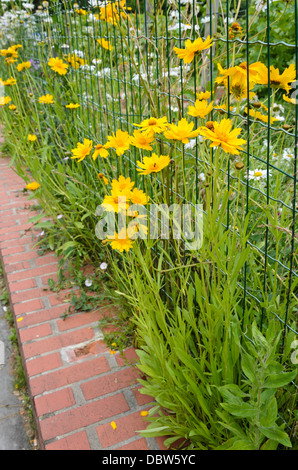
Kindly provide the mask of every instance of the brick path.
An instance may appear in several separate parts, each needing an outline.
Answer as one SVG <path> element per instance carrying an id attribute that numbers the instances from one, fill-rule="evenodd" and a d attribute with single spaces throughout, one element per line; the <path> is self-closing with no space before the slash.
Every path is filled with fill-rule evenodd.
<path id="1" fill-rule="evenodd" d="M 32 232 L 27 231 L 31 226 L 27 220 L 35 214 L 27 208 L 36 202 L 28 199 L 22 191 L 25 185 L 22 179 L 9 168 L 9 159 L 0 158 L 0 253 L 10 298 L 11 307 L 14 317 L 23 362 L 36 420 L 41 448 L 47 450 L 94 450 L 98 449 L 137 450 L 157 450 L 164 449 L 162 438 L 143 438 L 137 432 L 148 425 L 139 413 L 150 408 L 151 398 L 140 394 L 138 380 L 139 374 L 136 368 L 122 358 L 119 353 L 111 354 L 102 339 L 102 333 L 98 327 L 98 320 L 104 314 L 103 310 L 85 313 L 77 312 L 64 320 L 60 319 L 67 306 L 60 294 L 44 290 L 48 285 L 48 279 L 56 275 L 58 267 L 57 257 L 50 254 L 39 256 L 33 247 Z M 128 360 L 136 360 L 135 350 L 131 347 L 125 353 Z M 112 420 L 118 427 L 114 430 L 111 425 Z"/>

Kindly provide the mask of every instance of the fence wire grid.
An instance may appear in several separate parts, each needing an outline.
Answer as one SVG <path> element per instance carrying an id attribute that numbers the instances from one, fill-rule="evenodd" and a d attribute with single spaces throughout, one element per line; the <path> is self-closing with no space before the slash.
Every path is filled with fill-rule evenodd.
<path id="1" fill-rule="evenodd" d="M 81 128 L 78 132 L 84 137 L 105 142 L 108 135 L 120 129 L 133 133 L 136 124 L 151 117 L 159 118 L 166 116 L 168 122 L 175 123 L 187 115 L 188 108 L 195 105 L 198 93 L 209 91 L 213 108 L 210 114 L 210 121 L 230 118 L 241 128 L 246 142 L 236 162 L 245 164 L 240 172 L 231 158 L 226 167 L 221 169 L 222 180 L 231 194 L 227 212 L 221 222 L 230 235 L 241 237 L 241 226 L 234 227 L 230 224 L 239 208 L 233 202 L 233 193 L 241 194 L 241 213 L 237 222 L 248 227 L 249 235 L 246 242 L 258 267 L 258 282 L 253 279 L 249 262 L 239 273 L 238 284 L 243 292 L 241 307 L 244 318 L 246 310 L 255 308 L 260 312 L 258 323 L 262 327 L 266 315 L 270 315 L 283 326 L 282 350 L 289 331 L 297 335 L 297 287 L 298 283 L 297 256 L 297 126 L 298 108 L 295 84 L 298 66 L 298 28 L 297 1 L 252 0 L 248 1 L 144 0 L 117 1 L 113 3 L 105 1 L 92 0 L 77 2 L 51 2 L 49 14 L 42 11 L 31 29 L 19 30 L 19 41 L 23 45 L 22 58 L 36 64 L 36 77 L 42 94 L 48 93 L 43 79 L 39 74 L 39 66 L 47 64 L 48 57 L 64 56 L 69 59 L 71 80 L 79 92 Z M 210 164 L 202 155 L 200 138 L 196 138 L 180 148 L 183 165 L 186 171 L 189 190 L 186 195 L 181 187 L 174 187 L 172 183 L 175 165 L 170 168 L 170 177 L 167 182 L 171 200 L 199 204 L 207 184 L 213 184 L 208 175 Z M 209 36 L 213 38 L 213 46 L 188 63 L 177 58 L 173 47 L 184 48 L 187 40 L 194 41 L 200 35 L 204 40 Z M 117 164 L 116 173 L 130 176 L 142 186 L 144 180 L 137 171 L 138 150 L 131 148 Z M 269 68 L 279 68 L 280 74 L 291 65 L 295 65 L 295 76 L 287 90 L 279 88 L 279 94 Z M 251 82 L 254 71 L 253 65 L 259 62 L 265 64 L 268 70 L 267 85 L 252 91 Z M 238 65 L 246 72 L 242 88 L 236 89 L 232 75 L 222 73 Z M 110 16 L 105 22 L 100 19 L 101 7 L 106 7 Z M 280 213 L 281 223 L 273 225 L 273 216 Z M 106 41 L 105 46 L 99 47 L 98 38 Z M 165 295 L 171 300 L 171 292 L 165 289 Z M 199 118 L 195 116 L 195 129 L 199 124 Z M 108 10 L 109 5 L 117 5 L 116 9 Z M 222 105 L 222 98 L 227 99 L 227 105 Z M 211 162 L 216 149 L 211 149 Z M 168 261 L 170 269 L 176 263 Z"/>

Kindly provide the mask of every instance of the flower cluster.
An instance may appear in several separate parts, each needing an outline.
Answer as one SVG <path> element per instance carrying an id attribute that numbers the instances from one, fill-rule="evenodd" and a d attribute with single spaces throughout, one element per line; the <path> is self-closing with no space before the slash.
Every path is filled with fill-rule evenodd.
<path id="1" fill-rule="evenodd" d="M 126 178 L 124 176 L 120 175 L 118 179 L 113 179 L 111 183 L 111 189 L 110 194 L 106 195 L 101 205 L 107 212 L 120 213 L 126 218 L 128 217 L 132 220 L 128 224 L 128 226 L 122 226 L 112 235 L 107 235 L 107 239 L 103 241 L 110 243 L 111 247 L 121 252 L 128 251 L 132 248 L 134 240 L 138 233 L 146 234 L 147 230 L 146 219 L 146 215 L 140 215 L 139 210 L 140 206 L 144 207 L 148 204 L 149 198 L 143 190 L 134 187 L 135 184 L 130 177 Z"/>

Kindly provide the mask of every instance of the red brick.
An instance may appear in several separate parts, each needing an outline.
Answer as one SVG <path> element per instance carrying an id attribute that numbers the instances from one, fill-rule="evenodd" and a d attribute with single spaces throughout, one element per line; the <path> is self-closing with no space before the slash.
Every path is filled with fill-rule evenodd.
<path id="1" fill-rule="evenodd" d="M 134 364 L 139 361 L 137 354 L 134 348 L 132 347 L 130 347 L 125 350 L 123 355 L 115 355 L 118 365 L 121 366 L 127 365 Z"/>
<path id="2" fill-rule="evenodd" d="M 25 314 L 22 321 L 18 326 L 22 328 L 35 325 L 46 322 L 50 320 L 59 318 L 65 311 L 65 306 L 56 306 L 58 307 L 53 307 L 49 309 L 45 309 L 38 312 L 29 314 Z"/>
<path id="3" fill-rule="evenodd" d="M 56 294 L 48 296 L 50 303 L 53 306 L 70 303 L 70 297 L 72 290 L 68 290 L 66 291 L 60 292 Z"/>
<path id="4" fill-rule="evenodd" d="M 26 366 L 27 372 L 29 377 L 32 377 L 43 372 L 47 372 L 58 368 L 63 365 L 60 354 L 59 352 L 55 352 L 41 357 L 31 359 L 26 361 Z"/>
<path id="5" fill-rule="evenodd" d="M 91 448 L 85 431 L 81 431 L 70 435 L 64 438 L 59 439 L 46 445 L 45 448 L 47 450 L 65 450 L 63 451 L 72 450 L 91 450 Z"/>
<path id="6" fill-rule="evenodd" d="M 138 387 L 132 390 L 138 404 L 139 405 L 141 406 L 150 403 L 152 403 L 154 400 L 151 396 L 143 394 L 140 393 L 140 389 L 143 387 Z"/>
<path id="7" fill-rule="evenodd" d="M 2 254 L 3 256 L 7 256 L 10 255 L 24 252 L 25 250 L 23 246 L 21 246 L 17 247 L 7 248 L 2 250 Z"/>
<path id="8" fill-rule="evenodd" d="M 13 227 L 9 227 L 1 229 L 0 230 L 0 236 L 5 235 L 9 234 L 7 233 L 12 233 L 16 232 L 18 233 L 22 231 L 28 230 L 33 225 L 31 224 L 27 222 L 27 223 L 20 225 L 14 225 Z M 15 203 L 13 200 L 13 204 Z"/>
<path id="9" fill-rule="evenodd" d="M 1 249 L 6 248 L 10 248 L 16 246 L 23 246 L 32 243 L 32 239 L 31 236 L 22 236 L 18 235 L 15 239 L 6 238 L 4 241 L 0 239 L 0 245 Z"/>
<path id="10" fill-rule="evenodd" d="M 10 292 L 17 292 L 33 288 L 37 286 L 36 281 L 33 279 L 27 279 L 27 280 L 15 282 L 9 284 L 9 288 Z"/>
<path id="11" fill-rule="evenodd" d="M 14 273 L 18 271 L 20 271 L 31 268 L 31 265 L 29 261 L 25 261 L 25 262 L 16 263 L 12 264 L 4 264 L 4 271 L 7 273 Z"/>
<path id="12" fill-rule="evenodd" d="M 110 393 L 114 392 L 121 389 L 135 385 L 137 383 L 137 379 L 140 378 L 140 372 L 132 368 L 128 368 L 104 376 L 84 383 L 81 386 L 85 399 L 88 400 Z"/>
<path id="13" fill-rule="evenodd" d="M 69 410 L 58 414 L 52 417 L 42 420 L 40 424 L 41 431 L 44 441 L 58 436 L 61 436 L 72 431 L 94 424 L 100 421 L 121 413 L 128 411 L 129 407 L 122 393 L 95 401 L 74 409 Z"/>
<path id="14" fill-rule="evenodd" d="M 96 355 L 98 356 L 109 351 L 109 349 L 106 344 L 103 340 L 93 341 L 88 343 L 87 345 L 76 348 L 72 348 L 65 351 L 67 355 L 67 362 L 71 363 L 72 362 L 77 362 L 82 360 Z"/>
<path id="15" fill-rule="evenodd" d="M 57 270 L 57 266 L 53 264 L 51 265 L 44 266 L 42 267 L 29 269 L 16 273 L 8 274 L 7 276 L 8 282 L 20 281 L 21 280 L 32 278 L 43 275 L 44 274 L 55 273 Z"/>
<path id="16" fill-rule="evenodd" d="M 28 216 L 26 215 L 21 216 L 15 215 L 10 216 L 5 217 L 1 216 L 1 218 L 0 229 L 9 228 L 14 226 L 17 227 L 24 224 L 24 223 L 28 221 Z M 1 195 L 0 197 L 1 199 Z"/>
<path id="17" fill-rule="evenodd" d="M 4 256 L 4 263 L 7 264 L 12 264 L 28 260 L 34 259 L 37 255 L 33 250 L 32 251 L 26 252 L 20 253 L 22 254 L 17 254 L 8 256 Z"/>
<path id="18" fill-rule="evenodd" d="M 58 267 L 58 259 L 56 255 L 53 254 L 42 256 L 40 256 L 34 260 L 36 261 L 35 262 L 36 266 L 41 266 L 49 264 L 53 264 L 53 263 L 57 265 L 57 269 Z"/>
<path id="19" fill-rule="evenodd" d="M 36 300 L 32 300 L 20 303 L 16 305 L 14 305 L 14 311 L 16 316 L 19 315 L 36 311 L 41 310 L 45 307 L 40 299 L 34 299 Z"/>
<path id="20" fill-rule="evenodd" d="M 64 320 L 57 320 L 57 324 L 60 331 L 63 331 L 75 328 L 99 321 L 103 317 L 106 312 L 105 309 L 100 309 L 102 310 L 92 311 L 93 312 L 79 313 L 73 314 L 69 316 Z"/>
<path id="21" fill-rule="evenodd" d="M 110 369 L 109 365 L 105 357 L 101 357 L 83 361 L 82 363 L 71 365 L 62 369 L 55 371 L 30 379 L 30 385 L 33 396 L 71 384 L 109 371 Z"/>
<path id="22" fill-rule="evenodd" d="M 24 302 L 29 300 L 38 299 L 43 296 L 45 295 L 44 289 L 36 288 L 34 289 L 30 289 L 22 292 L 14 293 L 11 294 L 11 300 L 13 304 L 18 304 L 16 303 Z"/>
<path id="23" fill-rule="evenodd" d="M 23 351 L 25 358 L 27 358 L 35 356 L 55 350 L 57 350 L 67 346 L 79 344 L 90 339 L 94 338 L 94 330 L 91 328 L 83 328 L 85 329 L 76 330 L 69 333 L 62 334 L 58 336 L 53 336 L 49 338 L 42 340 L 36 341 L 23 345 Z"/>
<path id="24" fill-rule="evenodd" d="M 22 343 L 40 338 L 51 335 L 52 334 L 52 330 L 50 324 L 46 323 L 45 324 L 39 325 L 35 327 L 28 328 L 20 330 L 20 338 Z"/>
<path id="25" fill-rule="evenodd" d="M 35 408 L 38 416 L 40 417 L 45 414 L 51 413 L 75 405 L 75 401 L 72 391 L 70 387 L 48 394 L 34 398 Z"/>
<path id="26" fill-rule="evenodd" d="M 138 412 L 132 413 L 124 417 L 119 418 L 114 420 L 117 426 L 118 427 L 114 430 L 110 423 L 106 423 L 96 428 L 96 431 L 102 448 L 106 448 L 121 442 L 125 440 L 133 437 L 137 435 L 137 431 L 142 430 L 146 428 L 148 424 L 140 414 L 139 410 Z"/>
<path id="27" fill-rule="evenodd" d="M 132 450 L 150 450 L 148 446 L 145 438 L 141 438 L 123 446 L 117 447 L 116 448 L 117 451 L 121 450 L 125 451 Z"/>

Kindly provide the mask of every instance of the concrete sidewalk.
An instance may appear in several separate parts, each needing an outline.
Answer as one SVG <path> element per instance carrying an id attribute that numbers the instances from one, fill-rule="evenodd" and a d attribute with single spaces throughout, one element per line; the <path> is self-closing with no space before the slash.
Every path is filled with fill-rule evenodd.
<path id="1" fill-rule="evenodd" d="M 12 349 L 12 345 L 9 338 L 11 332 L 5 319 L 5 313 L 0 302 L 0 389 L 0 450 L 30 450 L 31 448 L 24 426 L 24 422 L 20 413 L 21 404 L 17 396 L 13 393 L 14 387 L 13 377 L 10 365 L 10 360 Z"/>
<path id="2" fill-rule="evenodd" d="M 97 449 L 138 450 L 164 450 L 163 438 L 142 438 L 138 431 L 145 428 L 148 422 L 141 416 L 141 411 L 150 409 L 151 397 L 140 394 L 138 380 L 140 373 L 132 364 L 137 358 L 133 348 L 126 350 L 126 360 L 119 353 L 111 354 L 104 342 L 102 333 L 98 326 L 98 320 L 110 311 L 77 312 L 63 320 L 61 317 L 68 305 L 65 301 L 65 293 L 54 293 L 44 289 L 48 287 L 48 279 L 57 277 L 58 261 L 54 254 L 38 256 L 28 221 L 35 213 L 27 208 L 37 202 L 28 198 L 23 192 L 25 184 L 9 167 L 9 159 L 1 158 L 0 163 L 0 253 L 22 357 L 38 431 L 40 448 L 48 450 L 93 450 Z"/>

